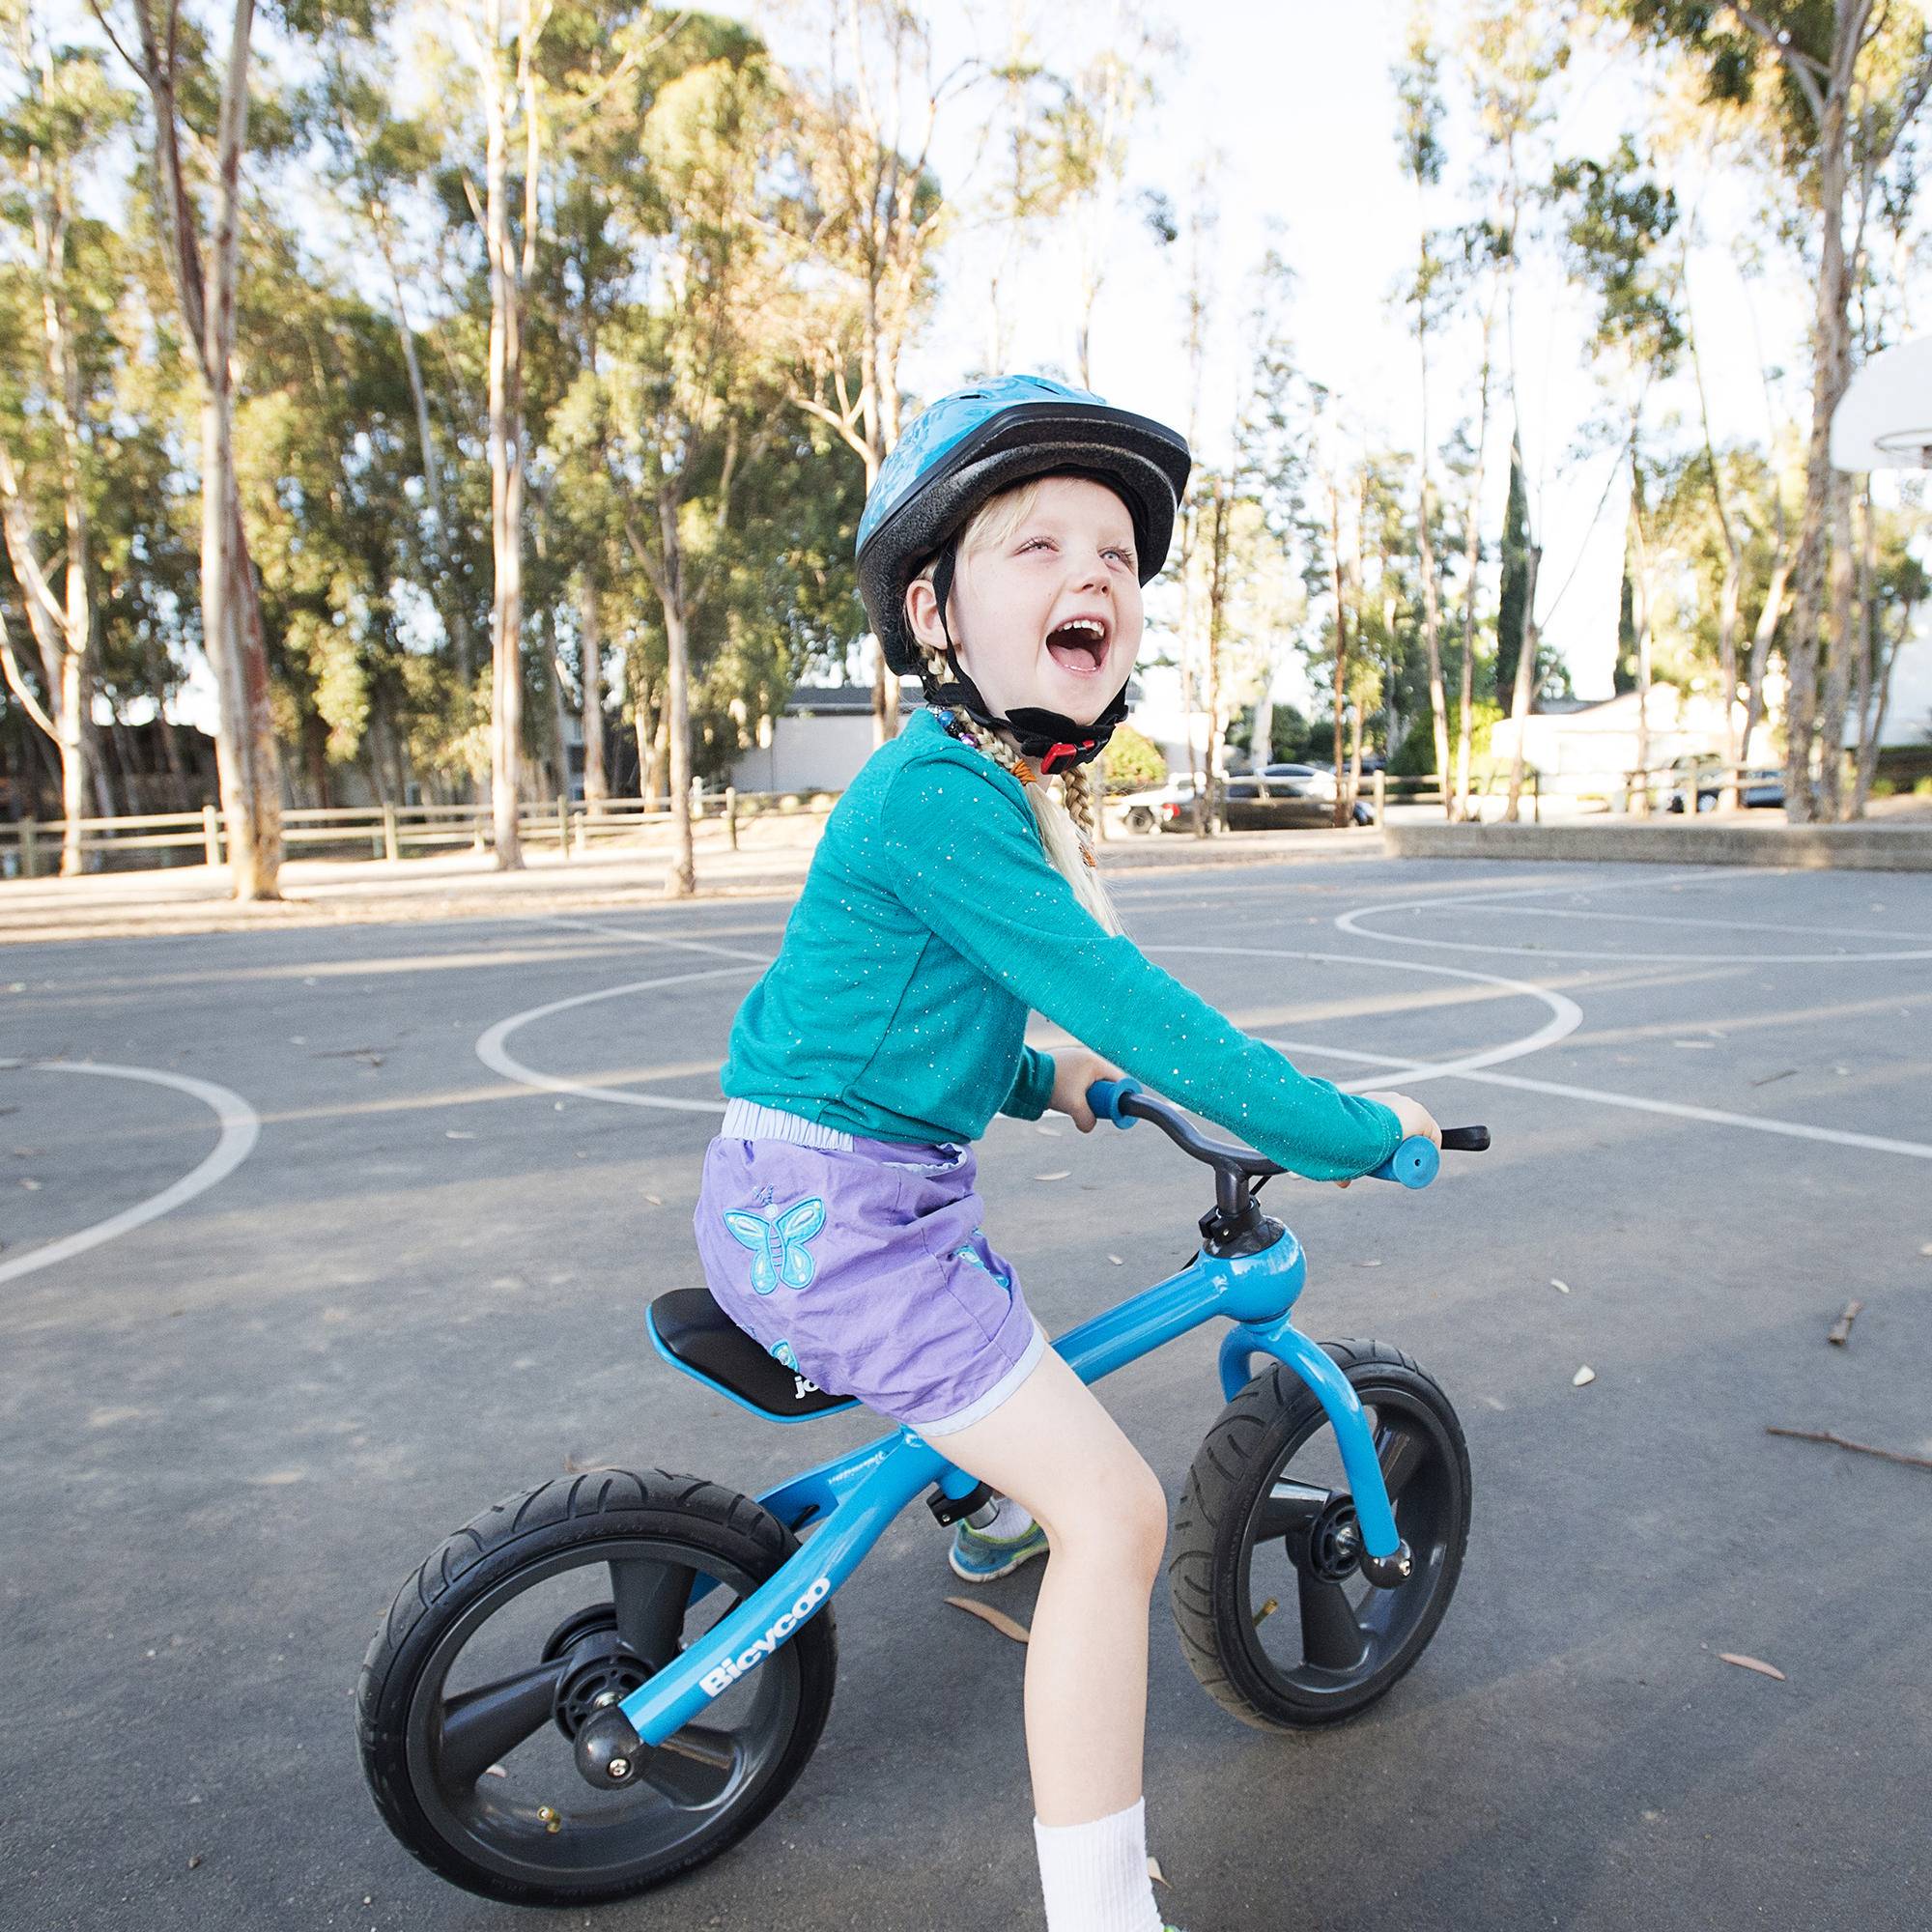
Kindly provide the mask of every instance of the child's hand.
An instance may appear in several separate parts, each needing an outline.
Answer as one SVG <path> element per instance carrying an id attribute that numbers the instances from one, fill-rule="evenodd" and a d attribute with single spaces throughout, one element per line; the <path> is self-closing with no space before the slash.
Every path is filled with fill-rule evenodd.
<path id="1" fill-rule="evenodd" d="M 1398 1115 L 1405 1138 L 1419 1136 L 1425 1138 L 1439 1149 L 1441 1144 L 1441 1129 L 1428 1110 L 1408 1096 L 1395 1093 L 1370 1093 L 1361 1095 L 1365 1099 L 1385 1105 Z"/>
<path id="2" fill-rule="evenodd" d="M 1124 1070 L 1090 1050 L 1078 1045 L 1053 1049 L 1055 1075 L 1048 1108 L 1069 1116 L 1082 1133 L 1093 1131 L 1097 1120 L 1087 1100 L 1087 1089 L 1096 1081 L 1122 1079 Z"/>
<path id="3" fill-rule="evenodd" d="M 1387 1092 L 1364 1094 L 1361 1097 L 1384 1105 L 1396 1113 L 1405 1138 L 1421 1136 L 1439 1148 L 1441 1144 L 1441 1129 L 1428 1110 L 1406 1095 Z M 1343 1179 L 1337 1185 L 1346 1189 L 1351 1182 Z"/>

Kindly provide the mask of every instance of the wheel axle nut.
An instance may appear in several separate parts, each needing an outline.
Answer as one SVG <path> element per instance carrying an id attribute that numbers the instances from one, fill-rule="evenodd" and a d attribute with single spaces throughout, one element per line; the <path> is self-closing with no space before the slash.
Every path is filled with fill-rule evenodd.
<path id="1" fill-rule="evenodd" d="M 1399 1544 L 1395 1552 L 1381 1558 L 1364 1552 L 1360 1559 L 1360 1572 L 1375 1586 L 1384 1589 L 1393 1589 L 1408 1581 L 1414 1573 L 1414 1558 L 1409 1547 L 1405 1540 Z"/>
<path id="2" fill-rule="evenodd" d="M 620 1781 L 630 1777 L 632 1766 L 629 1759 L 619 1756 L 610 1760 L 607 1767 L 607 1776 L 613 1781 Z"/>

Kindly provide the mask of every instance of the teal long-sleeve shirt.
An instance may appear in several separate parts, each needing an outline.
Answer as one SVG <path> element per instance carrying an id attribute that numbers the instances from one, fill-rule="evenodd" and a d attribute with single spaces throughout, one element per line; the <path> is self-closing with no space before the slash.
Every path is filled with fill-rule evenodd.
<path id="1" fill-rule="evenodd" d="M 866 1137 L 924 1143 L 978 1140 L 995 1111 L 1037 1119 L 1052 1094 L 1053 1059 L 1023 1041 L 1028 1010 L 1037 1011 L 1151 1088 L 1248 1141 L 1278 1163 L 1316 1179 L 1350 1179 L 1382 1163 L 1402 1138 L 1394 1112 L 1299 1072 L 1278 1049 L 1246 1036 L 1122 936 L 1107 934 L 1046 858 L 1021 783 L 924 711 L 870 757 L 830 816 L 778 956 L 739 1009 L 722 1077 L 723 1092 Z"/>

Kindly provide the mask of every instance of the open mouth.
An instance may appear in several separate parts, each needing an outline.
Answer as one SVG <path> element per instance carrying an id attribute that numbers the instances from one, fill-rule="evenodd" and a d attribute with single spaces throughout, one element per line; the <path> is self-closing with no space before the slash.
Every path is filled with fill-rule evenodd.
<path id="1" fill-rule="evenodd" d="M 1045 641 L 1048 654 L 1057 665 L 1073 675 L 1083 677 L 1098 674 L 1107 656 L 1108 639 L 1105 625 L 1098 619 L 1082 617 L 1069 620 L 1049 633 Z"/>

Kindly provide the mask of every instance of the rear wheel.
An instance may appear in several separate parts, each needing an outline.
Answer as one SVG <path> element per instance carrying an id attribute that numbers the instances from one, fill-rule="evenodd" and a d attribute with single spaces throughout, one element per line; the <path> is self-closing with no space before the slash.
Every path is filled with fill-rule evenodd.
<path id="1" fill-rule="evenodd" d="M 518 1904 L 583 1904 L 632 1894 L 715 1857 L 753 1828 L 779 1802 L 808 1762 L 829 1712 L 836 1668 L 836 1635 L 829 1606 L 665 1744 L 644 1753 L 638 1783 L 620 1791 L 594 1790 L 575 1769 L 574 1738 L 590 1717 L 640 1686 L 768 1578 L 798 1547 L 795 1538 L 754 1501 L 704 1481 L 654 1471 L 602 1471 L 551 1482 L 492 1509 L 448 1539 L 401 1591 L 372 1643 L 357 1688 L 357 1723 L 364 1772 L 381 1814 L 404 1846 L 440 1875 L 477 1893 Z"/>
<path id="2" fill-rule="evenodd" d="M 1415 1559 L 1409 1580 L 1389 1591 L 1374 1587 L 1360 1573 L 1359 1526 L 1337 1443 L 1318 1397 L 1287 1368 L 1277 1364 L 1254 1378 L 1224 1410 L 1194 1460 L 1175 1520 L 1169 1593 L 1184 1652 L 1203 1687 L 1232 1715 L 1261 1728 L 1299 1728 L 1348 1719 L 1379 1698 L 1411 1667 L 1435 1632 L 1457 1584 L 1468 1534 L 1470 1477 L 1466 1447 L 1454 1408 L 1436 1382 L 1401 1351 L 1372 1341 L 1324 1344 L 1365 1407 L 1400 1532 Z"/>

